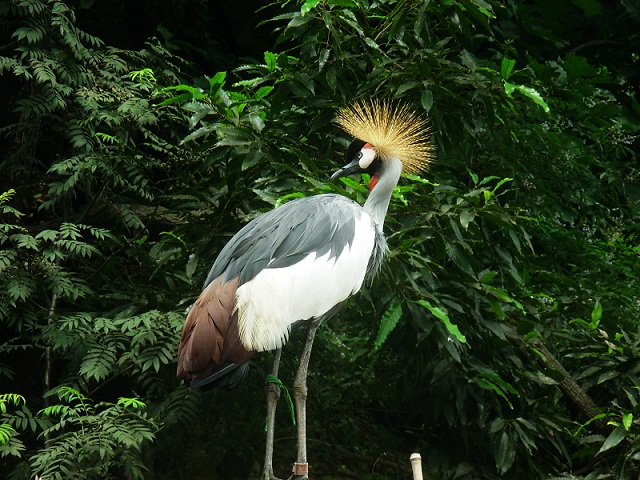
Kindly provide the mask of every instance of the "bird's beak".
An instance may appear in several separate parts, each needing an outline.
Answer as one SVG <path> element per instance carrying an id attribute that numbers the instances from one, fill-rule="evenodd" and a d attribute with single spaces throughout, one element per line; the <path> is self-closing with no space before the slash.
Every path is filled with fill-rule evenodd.
<path id="1" fill-rule="evenodd" d="M 364 172 L 359 163 L 359 158 L 357 155 L 354 160 L 337 171 L 331 176 L 332 180 L 342 177 L 357 173 Z"/>

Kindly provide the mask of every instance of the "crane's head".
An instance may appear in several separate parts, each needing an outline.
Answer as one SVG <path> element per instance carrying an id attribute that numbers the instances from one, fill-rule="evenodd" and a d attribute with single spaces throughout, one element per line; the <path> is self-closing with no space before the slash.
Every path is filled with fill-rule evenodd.
<path id="1" fill-rule="evenodd" d="M 410 110 L 408 105 L 394 105 L 389 102 L 363 101 L 339 112 L 337 120 L 341 127 L 355 139 L 349 146 L 346 153 L 347 165 L 336 172 L 331 178 L 336 178 L 357 173 L 368 173 L 372 175 L 371 189 L 387 163 L 400 160 L 404 172 L 418 174 L 426 169 L 433 158 L 433 147 L 429 140 L 430 130 L 425 120 Z"/>

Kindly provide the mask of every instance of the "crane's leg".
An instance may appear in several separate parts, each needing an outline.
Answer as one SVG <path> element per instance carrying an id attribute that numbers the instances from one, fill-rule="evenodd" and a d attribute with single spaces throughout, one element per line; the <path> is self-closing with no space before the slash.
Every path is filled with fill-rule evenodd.
<path id="1" fill-rule="evenodd" d="M 295 404 L 298 433 L 298 453 L 297 460 L 293 467 L 293 475 L 289 478 L 297 480 L 308 479 L 308 466 L 306 444 L 306 422 L 307 378 L 308 368 L 311 352 L 316 331 L 321 322 L 317 321 L 312 321 L 309 327 L 305 344 L 301 355 L 299 367 L 293 383 L 293 395 Z"/>
<path id="2" fill-rule="evenodd" d="M 267 405 L 267 432 L 264 471 L 264 480 L 278 480 L 273 473 L 273 467 L 272 463 L 274 446 L 275 414 L 277 403 L 280 396 L 280 387 L 276 384 L 272 382 L 267 382 L 265 386 Z M 282 349 L 276 349 L 273 354 L 273 364 L 271 373 L 274 377 L 278 377 L 278 372 Z"/>

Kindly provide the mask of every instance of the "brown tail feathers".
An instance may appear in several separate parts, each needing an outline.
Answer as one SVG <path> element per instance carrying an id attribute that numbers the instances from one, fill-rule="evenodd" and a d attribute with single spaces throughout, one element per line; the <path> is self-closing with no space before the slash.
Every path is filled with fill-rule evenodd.
<path id="1" fill-rule="evenodd" d="M 240 342 L 237 313 L 235 308 L 238 277 L 223 284 L 221 275 L 212 282 L 204 289 L 188 314 L 183 329 L 178 352 L 178 361 L 177 376 L 190 384 L 192 380 L 203 379 L 232 364 L 240 365 L 246 363 L 256 352 L 246 350 Z"/>

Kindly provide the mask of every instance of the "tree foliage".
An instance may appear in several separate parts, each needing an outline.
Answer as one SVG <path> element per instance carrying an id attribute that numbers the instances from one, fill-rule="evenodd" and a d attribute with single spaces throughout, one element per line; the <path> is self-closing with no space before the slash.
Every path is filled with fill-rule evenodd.
<path id="1" fill-rule="evenodd" d="M 292 198 L 333 191 L 364 201 L 367 183 L 348 178 L 336 184 L 327 181 L 349 141 L 334 124 L 335 110 L 360 97 L 408 102 L 430 120 L 438 159 L 424 177 L 408 176 L 395 190 L 386 227 L 390 252 L 379 277 L 319 332 L 309 377 L 310 453 L 314 478 L 408 478 L 408 454 L 421 451 L 429 475 L 438 478 L 635 478 L 638 474 L 638 420 L 640 176 L 638 168 L 638 32 L 640 8 L 637 2 L 559 2 L 311 0 L 222 6 L 225 21 L 205 1 L 189 0 L 156 3 L 150 18 L 160 19 L 144 45 L 131 45 L 105 27 L 104 6 L 87 2 L 25 0 L 0 2 L 3 42 L 0 52 L 4 112 L 0 234 L 0 437 L 1 475 L 10 478 L 255 478 L 261 468 L 264 416 L 262 388 L 269 355 L 259 355 L 247 380 L 237 391 L 205 394 L 185 390 L 174 377 L 176 347 L 184 316 L 210 266 L 226 240 L 251 218 Z M 291 419 L 283 407 L 278 414 L 276 466 L 287 472 L 293 451 Z M 300 339 L 295 335 L 284 354 L 283 383 L 294 370 Z M 114 11 L 136 7 L 114 0 Z"/>

